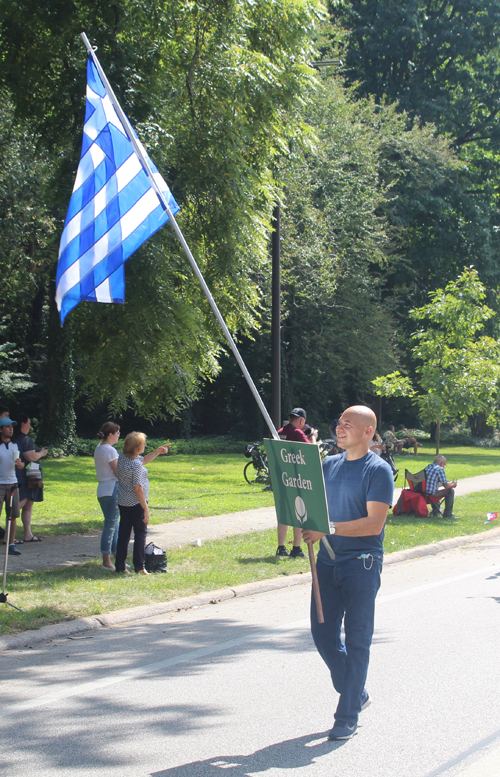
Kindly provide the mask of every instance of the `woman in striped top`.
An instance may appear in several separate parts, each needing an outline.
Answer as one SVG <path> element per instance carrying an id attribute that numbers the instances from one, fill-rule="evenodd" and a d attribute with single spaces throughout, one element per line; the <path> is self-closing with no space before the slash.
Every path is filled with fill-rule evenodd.
<path id="1" fill-rule="evenodd" d="M 136 573 L 148 574 L 145 568 L 145 550 L 147 527 L 149 520 L 149 509 L 148 505 L 149 487 L 148 472 L 144 465 L 154 460 L 158 455 L 168 453 L 168 448 L 170 444 L 166 444 L 143 456 L 146 444 L 146 435 L 139 432 L 131 432 L 124 440 L 123 452 L 119 455 L 117 463 L 118 491 L 118 503 L 120 514 L 120 521 L 115 566 L 117 572 L 127 574 L 126 563 L 129 542 L 132 529 L 134 529 L 133 563 Z"/>

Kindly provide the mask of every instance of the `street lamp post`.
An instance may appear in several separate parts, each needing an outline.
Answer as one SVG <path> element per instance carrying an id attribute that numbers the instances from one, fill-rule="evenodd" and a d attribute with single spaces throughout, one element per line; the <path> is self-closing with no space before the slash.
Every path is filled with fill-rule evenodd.
<path id="1" fill-rule="evenodd" d="M 272 298 L 271 327 L 271 418 L 277 430 L 281 427 L 281 324 L 280 269 L 280 207 L 279 202 L 273 209 L 272 256 Z"/>

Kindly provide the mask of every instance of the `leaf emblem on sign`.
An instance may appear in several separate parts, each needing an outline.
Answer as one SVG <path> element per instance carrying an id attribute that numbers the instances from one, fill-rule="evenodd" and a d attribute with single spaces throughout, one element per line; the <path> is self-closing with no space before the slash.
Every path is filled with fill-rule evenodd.
<path id="1" fill-rule="evenodd" d="M 295 500 L 295 515 L 298 521 L 303 524 L 307 519 L 307 512 L 305 504 L 303 499 L 298 495 Z"/>

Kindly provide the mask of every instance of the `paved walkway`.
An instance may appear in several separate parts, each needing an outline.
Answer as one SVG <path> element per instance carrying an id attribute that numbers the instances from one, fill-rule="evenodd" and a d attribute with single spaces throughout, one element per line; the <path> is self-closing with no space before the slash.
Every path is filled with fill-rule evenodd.
<path id="1" fill-rule="evenodd" d="M 276 527 L 276 515 L 274 507 L 269 507 L 216 516 L 159 524 L 148 527 L 148 539 L 166 550 L 188 544 L 227 537 Z M 83 535 L 73 535 L 46 537 L 41 543 L 25 544 L 19 547 L 22 556 L 9 556 L 8 572 L 32 571 L 74 565 L 89 559 L 100 558 L 99 545 L 101 531 Z M 500 489 L 500 472 L 465 479 L 457 484 L 456 495 L 460 496 L 470 493 L 486 490 Z M 500 503 L 491 505 L 491 511 L 500 511 Z M 400 489 L 396 489 L 395 502 L 399 496 Z"/>

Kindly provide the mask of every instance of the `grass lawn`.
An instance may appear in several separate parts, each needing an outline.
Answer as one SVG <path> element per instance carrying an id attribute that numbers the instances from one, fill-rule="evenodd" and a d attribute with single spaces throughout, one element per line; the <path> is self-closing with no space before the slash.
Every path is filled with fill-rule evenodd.
<path id="1" fill-rule="evenodd" d="M 500 519 L 486 524 L 486 515 L 490 512 L 500 512 L 500 494 L 498 490 L 475 493 L 455 498 L 454 511 L 458 519 L 432 518 L 417 518 L 413 515 L 407 516 L 394 516 L 391 511 L 387 520 L 384 545 L 386 553 L 405 549 L 420 545 L 425 545 L 445 539 L 481 532 L 500 525 Z"/>
<path id="2" fill-rule="evenodd" d="M 243 478 L 243 469 L 248 460 L 241 454 L 205 454 L 201 455 L 180 455 L 159 457 L 147 467 L 150 479 L 150 495 L 151 523 L 155 524 L 189 518 L 214 515 L 274 505 L 272 494 L 263 490 L 262 486 L 249 486 Z M 44 486 L 44 502 L 35 505 L 33 513 L 33 527 L 35 534 L 39 532 L 42 536 L 88 532 L 102 527 L 102 513 L 96 497 L 97 484 L 93 459 L 88 457 L 70 457 L 43 463 Z"/>
<path id="3" fill-rule="evenodd" d="M 276 559 L 276 533 L 274 529 L 205 543 L 200 547 L 187 546 L 168 552 L 168 574 L 153 574 L 147 577 L 139 575 L 121 576 L 104 572 L 98 560 L 66 568 L 32 573 L 9 574 L 7 590 L 12 603 L 27 611 L 21 613 L 7 606 L 0 608 L 0 634 L 33 628 L 67 619 L 146 604 L 158 603 L 199 592 L 233 586 L 246 582 L 309 571 L 308 559 Z"/>
<path id="4" fill-rule="evenodd" d="M 148 466 L 151 487 L 150 491 L 151 523 L 155 524 L 195 517 L 215 515 L 273 505 L 272 493 L 264 492 L 261 486 L 248 486 L 243 477 L 243 469 L 248 460 L 241 454 L 202 454 L 160 457 Z M 59 534 L 86 533 L 102 526 L 102 515 L 96 496 L 96 483 L 93 459 L 86 457 L 69 457 L 65 459 L 47 461 L 43 464 L 45 502 L 35 505 L 33 515 L 34 531 L 46 536 Z M 500 470 L 500 449 L 445 447 L 442 451 L 448 460 L 447 472 L 450 479 L 461 479 Z M 434 459 L 434 448 L 426 442 L 417 456 L 407 455 L 395 457 L 396 465 L 400 471 L 396 485 L 403 486 L 405 468 L 416 473 Z"/>
<path id="5" fill-rule="evenodd" d="M 500 449 L 490 449 L 470 447 L 461 447 L 443 446 L 440 451 L 447 459 L 446 473 L 450 481 L 463 479 L 479 475 L 500 471 Z M 424 442 L 417 456 L 411 455 L 401 455 L 395 457 L 396 466 L 399 470 L 396 486 L 401 487 L 405 486 L 404 477 L 405 468 L 413 473 L 417 473 L 434 460 L 435 448 L 430 442 Z"/>

